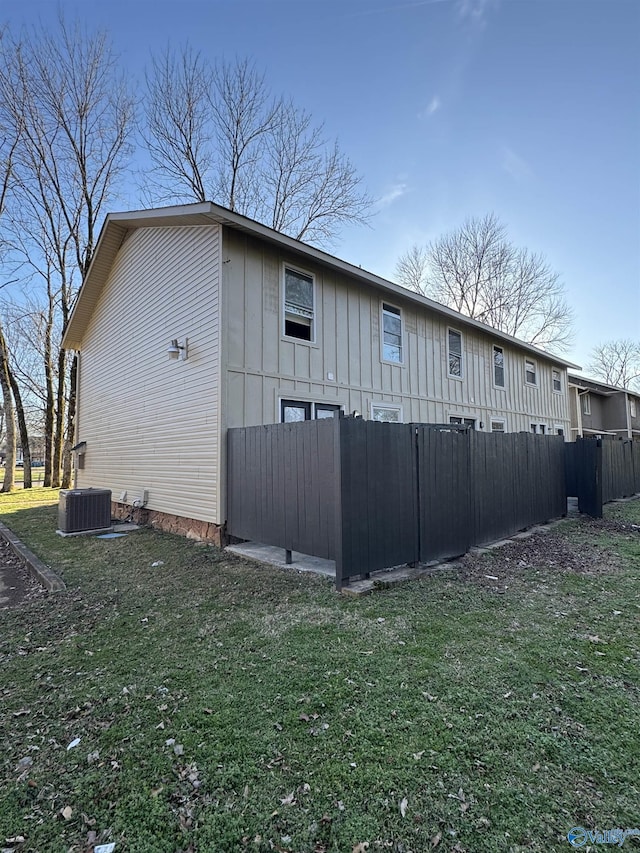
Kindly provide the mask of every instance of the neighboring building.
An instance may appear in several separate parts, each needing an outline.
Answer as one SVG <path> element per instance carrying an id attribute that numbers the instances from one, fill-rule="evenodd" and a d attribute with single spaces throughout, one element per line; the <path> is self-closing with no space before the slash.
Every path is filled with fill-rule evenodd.
<path id="1" fill-rule="evenodd" d="M 79 351 L 77 441 L 85 443 L 77 461 L 77 486 L 109 487 L 121 503 L 143 502 L 157 522 L 185 530 L 184 519 L 196 520 L 194 534 L 215 539 L 225 520 L 225 435 L 228 427 L 332 416 L 337 409 L 374 419 L 410 422 L 469 423 L 474 429 L 569 434 L 567 367 L 572 365 L 359 268 L 211 203 L 177 207 L 108 215 L 65 335 L 64 346 Z"/>
<path id="2" fill-rule="evenodd" d="M 634 392 L 626 389 L 608 385 L 598 380 L 588 379 L 569 373 L 569 400 L 571 423 L 571 435 L 572 439 L 597 435 L 609 435 L 640 440 L 640 392 Z"/>

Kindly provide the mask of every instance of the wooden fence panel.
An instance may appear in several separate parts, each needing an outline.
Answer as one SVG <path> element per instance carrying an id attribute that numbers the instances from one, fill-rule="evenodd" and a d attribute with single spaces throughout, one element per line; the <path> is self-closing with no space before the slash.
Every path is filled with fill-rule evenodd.
<path id="1" fill-rule="evenodd" d="M 608 438 L 602 439 L 603 497 L 603 503 L 619 498 L 631 496 L 635 491 L 634 465 L 632 443 L 630 439 Z"/>
<path id="2" fill-rule="evenodd" d="M 415 517 L 417 502 L 417 479 L 415 467 L 414 428 L 406 424 L 393 424 L 342 417 L 340 423 L 340 446 L 342 539 L 340 556 L 337 561 L 336 576 L 337 585 L 356 575 L 417 561 L 418 557 L 418 536 Z"/>
<path id="3" fill-rule="evenodd" d="M 640 493 L 640 441 L 636 440 L 631 442 L 633 467 L 634 471 L 634 493 Z"/>
<path id="4" fill-rule="evenodd" d="M 227 529 L 230 535 L 330 559 L 336 559 L 336 494 L 335 443 L 337 439 L 337 427 L 332 418 L 301 423 L 269 425 L 228 430 L 228 476 Z"/>
<path id="5" fill-rule="evenodd" d="M 468 430 L 455 430 L 417 425 L 417 464 L 418 472 L 420 560 L 424 562 L 458 556 L 465 553 L 471 545 L 473 524 L 472 515 L 470 469 L 470 439 Z"/>
<path id="6" fill-rule="evenodd" d="M 473 540 L 477 545 L 503 538 L 534 524 L 541 523 L 566 514 L 566 502 L 564 460 L 564 442 L 561 436 L 540 437 L 528 433 L 488 434 L 474 432 L 471 436 L 472 501 L 475 508 Z"/>

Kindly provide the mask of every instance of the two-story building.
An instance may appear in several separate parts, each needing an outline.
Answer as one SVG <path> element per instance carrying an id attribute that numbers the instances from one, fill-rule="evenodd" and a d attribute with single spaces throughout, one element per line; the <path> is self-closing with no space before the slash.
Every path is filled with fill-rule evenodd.
<path id="1" fill-rule="evenodd" d="M 640 440 L 640 393 L 609 385 L 597 380 L 589 379 L 569 373 L 568 377 L 569 409 L 571 421 L 571 439 L 600 435 L 607 435 Z"/>
<path id="2" fill-rule="evenodd" d="M 466 423 L 478 430 L 503 432 L 522 431 L 570 436 L 567 368 L 576 366 L 348 263 L 214 204 L 200 204 L 108 215 L 65 335 L 64 346 L 79 352 L 77 442 L 85 442 L 76 473 L 77 486 L 110 488 L 116 502 L 144 502 L 154 523 L 187 529 L 199 536 L 216 539 L 225 519 L 225 439 L 227 428 L 332 416 L 337 409 L 367 418 L 403 422 Z"/>

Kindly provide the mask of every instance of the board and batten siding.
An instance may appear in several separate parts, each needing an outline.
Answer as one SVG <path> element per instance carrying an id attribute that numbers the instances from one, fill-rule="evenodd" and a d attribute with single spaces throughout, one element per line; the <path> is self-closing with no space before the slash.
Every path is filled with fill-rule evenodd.
<path id="1" fill-rule="evenodd" d="M 129 504 L 148 489 L 148 509 L 219 524 L 219 305 L 219 225 L 180 227 L 144 227 L 131 232 L 124 241 L 83 338 L 80 360 L 81 386 L 76 441 L 86 441 L 85 468 L 77 471 L 77 486 L 110 488 L 115 501 L 125 490 Z M 173 338 L 188 339 L 188 357 L 186 361 L 169 359 L 168 348 Z"/>
<path id="2" fill-rule="evenodd" d="M 537 358 L 537 388 L 525 383 L 525 358 L 532 355 L 483 331 L 449 322 L 446 317 L 350 277 L 274 247 L 231 229 L 224 230 L 223 312 L 224 316 L 223 415 L 222 428 L 278 422 L 280 418 L 279 399 L 291 399 L 340 404 L 347 413 L 357 410 L 369 419 L 372 404 L 401 406 L 404 422 L 448 422 L 450 416 L 474 417 L 489 431 L 491 418 L 504 419 L 508 432 L 529 431 L 532 423 L 544 424 L 549 432 L 560 425 L 569 436 L 567 369 L 542 357 Z M 315 343 L 296 341 L 283 336 L 282 280 L 285 263 L 312 274 L 316 284 Z M 381 357 L 381 306 L 384 301 L 402 310 L 404 362 L 401 366 L 384 362 Z M 447 337 L 449 326 L 463 334 L 464 375 L 461 381 L 448 376 Z M 493 386 L 493 343 L 503 347 L 505 358 L 505 389 Z M 552 369 L 561 370 L 562 392 L 553 392 Z"/>

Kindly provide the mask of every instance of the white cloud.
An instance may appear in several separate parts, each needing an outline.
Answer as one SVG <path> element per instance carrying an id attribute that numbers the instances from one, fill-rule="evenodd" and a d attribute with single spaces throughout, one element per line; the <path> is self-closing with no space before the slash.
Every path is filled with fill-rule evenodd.
<path id="1" fill-rule="evenodd" d="M 405 195 L 409 190 L 408 185 L 402 181 L 397 181 L 385 194 L 378 199 L 377 206 L 380 209 L 388 207 L 399 198 Z"/>
<path id="2" fill-rule="evenodd" d="M 490 7 L 497 5 L 497 0 L 457 0 L 456 6 L 459 17 L 470 21 L 480 26 L 484 25 L 487 13 Z"/>
<path id="3" fill-rule="evenodd" d="M 506 145 L 502 147 L 502 167 L 513 178 L 520 183 L 533 177 L 533 170 L 527 161 Z"/>
<path id="4" fill-rule="evenodd" d="M 440 98 L 436 94 L 432 99 L 427 108 L 427 115 L 430 116 L 434 114 L 441 106 Z"/>

